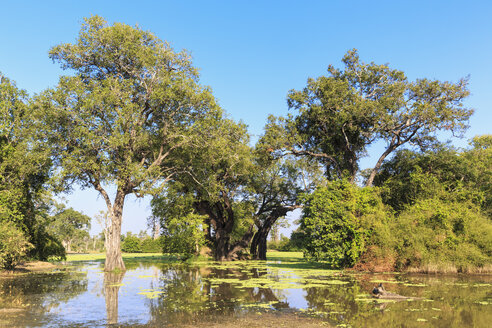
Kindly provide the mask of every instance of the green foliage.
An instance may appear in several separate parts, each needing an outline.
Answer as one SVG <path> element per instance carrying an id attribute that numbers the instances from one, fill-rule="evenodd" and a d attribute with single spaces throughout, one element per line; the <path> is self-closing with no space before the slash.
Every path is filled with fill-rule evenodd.
<path id="1" fill-rule="evenodd" d="M 83 250 L 83 243 L 90 238 L 89 233 L 91 218 L 71 208 L 66 209 L 64 205 L 59 205 L 58 212 L 50 219 L 52 220 L 48 228 L 49 232 L 58 239 L 61 240 L 67 252 L 74 251 L 79 251 Z"/>
<path id="2" fill-rule="evenodd" d="M 193 206 L 195 199 L 191 193 L 185 194 L 179 192 L 179 188 L 168 188 L 165 197 L 155 197 L 152 201 L 152 205 L 153 215 L 160 220 L 162 230 L 160 239 L 161 249 L 164 253 L 180 254 L 185 259 L 198 254 L 201 246 L 205 245 L 207 226 L 205 222 L 207 217 L 196 213 Z"/>
<path id="3" fill-rule="evenodd" d="M 32 111 L 28 110 L 28 97 L 25 91 L 17 89 L 15 83 L 0 74 L 0 225 L 8 225 L 12 223 L 24 233 L 29 242 L 33 247 L 28 247 L 28 257 L 44 260 L 51 256 L 64 257 L 64 251 L 59 241 L 47 232 L 48 221 L 51 202 L 51 196 L 47 190 L 47 182 L 49 178 L 51 162 L 45 153 L 38 149 L 39 140 L 30 140 L 34 128 L 32 124 Z"/>
<path id="4" fill-rule="evenodd" d="M 104 183 L 115 183 L 122 192 L 147 193 L 161 179 L 165 178 L 177 164 L 171 155 L 184 144 L 192 141 L 191 132 L 193 124 L 209 112 L 218 110 L 211 92 L 198 84 L 198 74 L 186 52 L 176 52 L 167 44 L 151 33 L 138 28 L 119 23 L 110 25 L 100 16 L 85 18 L 78 39 L 74 44 L 63 44 L 53 47 L 50 52 L 50 57 L 64 68 L 72 70 L 75 74 L 62 77 L 56 88 L 47 90 L 38 97 L 35 104 L 39 136 L 49 140 L 50 148 L 56 164 L 60 169 L 58 177 L 61 182 L 78 182 L 85 188 Z"/>
<path id="5" fill-rule="evenodd" d="M 423 148 L 430 146 L 434 140 L 433 133 L 439 130 L 448 130 L 458 134 L 466 129 L 466 123 L 473 111 L 465 106 L 463 100 L 469 95 L 465 78 L 455 83 L 424 79 L 419 79 L 410 83 L 403 72 L 384 65 L 361 62 L 358 53 L 355 49 L 348 52 L 342 59 L 345 69 L 341 70 L 329 65 L 328 76 L 322 76 L 316 79 L 308 79 L 306 88 L 299 90 L 290 90 L 287 100 L 289 107 L 298 111 L 298 114 L 278 119 L 271 117 L 267 126 L 266 143 L 273 152 L 288 153 L 320 160 L 326 167 L 326 174 L 329 179 L 346 177 L 353 181 L 358 171 L 358 162 L 366 153 L 368 146 L 379 140 L 385 140 L 387 146 L 367 180 L 367 184 L 371 185 L 375 174 L 384 159 L 397 148 L 409 142 Z"/>
<path id="6" fill-rule="evenodd" d="M 291 233 L 289 245 L 291 251 L 304 251 L 305 245 L 307 244 L 306 233 L 301 229 L 299 228 L 297 229 Z"/>
<path id="7" fill-rule="evenodd" d="M 121 23 L 109 24 L 99 15 L 84 19 L 77 40 L 73 43 L 61 44 L 52 48 L 48 56 L 71 73 L 60 78 L 56 86 L 38 95 L 33 103 L 34 118 L 32 140 L 44 140 L 42 145 L 52 158 L 56 169 L 52 180 L 60 190 L 71 189 L 77 183 L 83 188 L 92 188 L 98 191 L 106 203 L 111 225 L 107 245 L 118 248 L 125 197 L 129 194 L 141 195 L 158 193 L 174 175 L 189 168 L 187 158 L 180 153 L 185 145 L 193 147 L 201 128 L 199 121 L 210 115 L 218 115 L 221 111 L 209 89 L 200 85 L 198 71 L 192 64 L 191 57 L 185 51 L 177 52 L 150 32 Z M 124 269 L 120 249 L 109 251 L 105 270 Z M 110 198 L 105 186 L 114 186 L 116 191 L 114 199 Z"/>
<path id="8" fill-rule="evenodd" d="M 304 210 L 301 222 L 301 228 L 305 234 L 305 256 L 310 259 L 327 261 L 332 268 L 352 267 L 364 251 L 371 233 L 379 233 L 375 228 L 377 222 L 384 222 L 386 214 L 376 189 L 370 188 L 360 188 L 345 180 L 328 183 L 325 188 L 319 188 L 313 193 L 303 197 Z"/>
<path id="9" fill-rule="evenodd" d="M 294 250 L 291 246 L 289 238 L 283 235 L 281 235 L 279 240 L 277 241 L 269 241 L 267 245 L 268 246 L 268 250 L 289 251 L 293 251 Z"/>
<path id="10" fill-rule="evenodd" d="M 137 236 L 133 235 L 128 235 L 123 240 L 121 248 L 123 252 L 132 253 L 138 253 L 142 252 L 142 241 Z"/>
<path id="11" fill-rule="evenodd" d="M 12 270 L 16 266 L 23 260 L 26 258 L 26 254 L 33 246 L 28 241 L 26 237 L 22 231 L 16 227 L 14 223 L 6 221 L 0 224 L 0 266 L 8 270 Z"/>
<path id="12" fill-rule="evenodd" d="M 158 253 L 163 251 L 163 238 L 161 237 L 154 239 L 153 239 L 149 237 L 144 239 L 143 238 L 141 245 L 141 249 L 142 253 Z"/>
<path id="13" fill-rule="evenodd" d="M 243 243 L 242 248 L 248 246 L 243 241 L 252 230 L 254 208 L 248 201 L 244 201 L 244 190 L 249 178 L 255 169 L 252 160 L 252 148 L 248 145 L 249 137 L 244 124 L 237 123 L 220 115 L 215 115 L 199 122 L 200 136 L 199 142 L 183 150 L 183 155 L 190 159 L 191 164 L 184 174 L 177 175 L 166 190 L 153 200 L 153 212 L 155 216 L 161 219 L 161 225 L 165 230 L 169 228 L 169 233 L 178 233 L 182 236 L 196 235 L 194 232 L 184 232 L 177 221 L 187 218 L 194 221 L 196 215 L 200 215 L 209 229 L 204 230 L 217 259 L 223 260 L 233 255 L 229 252 L 239 243 Z M 193 245 L 179 237 L 180 242 L 172 243 L 171 249 L 182 249 L 181 245 Z"/>
<path id="14" fill-rule="evenodd" d="M 397 246 L 396 268 L 421 267 L 427 264 L 438 265 L 442 264 L 455 266 L 460 271 L 465 271 L 474 267 L 482 267 L 492 263 L 492 223 L 480 213 L 479 209 L 471 203 L 447 201 L 434 197 L 426 199 L 420 199 L 401 213 L 391 227 Z"/>
<path id="15" fill-rule="evenodd" d="M 396 210 L 396 216 L 389 226 L 393 240 L 391 244 L 379 243 L 380 248 L 393 249 L 395 266 L 400 269 L 411 267 L 422 267 L 427 265 L 454 266 L 459 272 L 486 266 L 492 264 L 492 222 L 490 218 L 492 163 L 492 156 L 487 145 L 491 137 L 483 136 L 474 138 L 473 148 L 461 151 L 441 146 L 431 151 L 420 153 L 405 151 L 398 152 L 394 158 L 384 164 L 380 173 L 376 176 L 375 183 L 381 187 L 383 201 Z"/>
<path id="16" fill-rule="evenodd" d="M 424 153 L 420 153 L 404 150 L 396 153 L 394 157 L 383 165 L 380 173 L 376 176 L 375 185 L 383 187 L 382 195 L 384 202 L 392 206 L 397 212 L 421 199 L 431 197 L 441 197 L 448 201 L 452 200 L 459 202 L 468 200 L 479 206 L 487 213 L 492 213 L 492 149 L 476 147 L 462 151 L 444 146 L 440 146 Z"/>
<path id="17" fill-rule="evenodd" d="M 204 231 L 206 227 L 204 223 L 204 216 L 195 214 L 189 214 L 180 218 L 169 218 L 165 223 L 162 242 L 163 246 L 163 252 L 165 253 L 180 254 L 183 259 L 187 259 L 194 255 L 198 255 L 200 248 L 206 243 Z"/>

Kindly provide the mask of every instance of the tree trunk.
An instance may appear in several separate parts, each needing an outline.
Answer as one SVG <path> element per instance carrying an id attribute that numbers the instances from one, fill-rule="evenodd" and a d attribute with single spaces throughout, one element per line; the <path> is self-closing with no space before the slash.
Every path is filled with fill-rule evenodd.
<path id="1" fill-rule="evenodd" d="M 259 259 L 258 256 L 258 244 L 259 234 L 260 233 L 256 232 L 253 237 L 250 247 L 250 253 L 253 260 Z"/>
<path id="2" fill-rule="evenodd" d="M 116 197 L 115 202 L 113 206 L 110 210 L 111 214 L 111 222 L 109 228 L 108 235 L 108 239 L 106 245 L 106 255 L 105 266 L 104 270 L 107 271 L 122 270 L 122 271 L 126 270 L 125 265 L 122 259 L 121 246 L 120 248 L 121 236 L 121 229 L 123 208 L 125 195 L 122 192 L 118 191 Z"/>
<path id="3" fill-rule="evenodd" d="M 270 232 L 271 224 L 266 224 L 261 226 L 255 234 L 252 241 L 250 249 L 251 254 L 253 259 L 260 260 L 266 260 L 267 244 L 267 240 L 269 232 Z"/>
<path id="4" fill-rule="evenodd" d="M 366 182 L 366 187 L 371 187 L 375 178 L 376 175 L 381 167 L 384 160 L 390 153 L 396 149 L 399 145 L 391 144 L 380 157 L 377 162 L 375 166 L 372 170 L 368 179 Z"/>
<path id="5" fill-rule="evenodd" d="M 297 204 L 292 206 L 281 206 L 273 210 L 267 218 L 265 219 L 261 225 L 257 227 L 258 229 L 254 236 L 251 244 L 250 251 L 253 259 L 262 260 L 266 260 L 267 245 L 267 241 L 268 235 L 273 225 L 274 225 L 278 218 L 285 216 L 288 212 L 293 210 L 299 207 Z"/>
<path id="6" fill-rule="evenodd" d="M 230 237 L 228 232 L 221 229 L 215 232 L 215 252 L 214 256 L 216 261 L 222 261 L 229 260 L 229 241 Z"/>

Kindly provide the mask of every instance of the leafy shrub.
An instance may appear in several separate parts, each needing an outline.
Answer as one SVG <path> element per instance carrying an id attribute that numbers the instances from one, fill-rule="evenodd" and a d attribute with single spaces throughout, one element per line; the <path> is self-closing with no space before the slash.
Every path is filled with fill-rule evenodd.
<path id="1" fill-rule="evenodd" d="M 437 265 L 441 264 L 452 265 L 459 271 L 465 271 L 471 267 L 482 267 L 492 262 L 492 223 L 480 213 L 479 208 L 470 202 L 466 203 L 447 202 L 438 198 L 418 200 L 414 205 L 410 206 L 399 215 L 392 227 L 397 242 L 397 268 L 420 267 L 431 264 Z"/>
<path id="2" fill-rule="evenodd" d="M 15 224 L 9 221 L 0 222 L 0 266 L 6 269 L 11 270 L 16 266 L 26 257 L 27 251 L 33 247 L 27 240 L 27 239 L 23 232 L 15 226 Z"/>
<path id="3" fill-rule="evenodd" d="M 151 238 L 147 238 L 142 241 L 141 247 L 141 251 L 144 253 L 157 253 L 162 252 L 163 245 L 162 242 L 162 238 L 153 239 Z"/>
<path id="4" fill-rule="evenodd" d="M 121 248 L 123 252 L 134 253 L 138 253 L 142 252 L 142 243 L 140 239 L 136 236 L 131 235 L 124 238 L 126 239 L 123 240 Z"/>
<path id="5" fill-rule="evenodd" d="M 166 220 L 162 244 L 163 242 L 163 253 L 169 253 L 180 254 L 185 259 L 187 259 L 194 255 L 198 254 L 200 249 L 205 243 L 204 224 L 202 215 L 192 214 L 188 214 L 187 216 L 180 218 L 171 218 Z"/>
<path id="6" fill-rule="evenodd" d="M 291 250 L 290 243 L 290 239 L 287 237 L 283 235 L 281 235 L 279 240 L 275 242 L 273 241 L 269 241 L 267 244 L 267 248 L 271 250 L 285 251 L 289 251 Z"/>
<path id="7" fill-rule="evenodd" d="M 376 188 L 360 188 L 346 181 L 329 182 L 326 187 L 319 188 L 311 194 L 303 197 L 304 209 L 301 221 L 301 228 L 305 234 L 305 257 L 309 259 L 326 261 L 334 268 L 350 267 L 354 265 L 366 247 L 369 238 L 375 240 L 385 235 L 378 230 L 386 230 L 384 224 L 379 224 L 385 221 L 386 213 L 380 197 Z"/>

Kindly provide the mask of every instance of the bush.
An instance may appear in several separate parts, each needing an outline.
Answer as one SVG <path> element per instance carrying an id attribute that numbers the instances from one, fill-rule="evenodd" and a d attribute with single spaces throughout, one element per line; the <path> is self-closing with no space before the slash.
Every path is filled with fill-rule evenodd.
<path id="1" fill-rule="evenodd" d="M 385 222 L 387 214 L 378 192 L 377 188 L 360 188 L 346 181 L 329 182 L 326 187 L 320 188 L 303 198 L 304 208 L 301 224 L 301 229 L 305 234 L 305 257 L 312 260 L 321 260 L 326 261 L 334 268 L 350 267 L 354 265 L 366 247 L 368 239 L 375 240 L 386 234 L 377 230 L 386 228 L 378 223 Z"/>
<path id="2" fill-rule="evenodd" d="M 148 238 L 147 238 L 142 241 L 141 249 L 143 253 L 157 253 L 162 252 L 163 245 L 162 244 L 162 238 L 160 237 L 156 239 Z"/>
<path id="3" fill-rule="evenodd" d="M 418 200 L 414 205 L 410 206 L 402 212 L 392 226 L 397 242 L 397 269 L 403 269 L 409 267 L 421 267 L 429 265 L 452 265 L 459 271 L 466 271 L 471 268 L 482 267 L 492 263 L 492 223 L 480 213 L 479 208 L 470 202 L 466 203 L 447 202 L 437 198 Z"/>
<path id="4" fill-rule="evenodd" d="M 286 251 L 290 251 L 290 239 L 287 237 L 283 235 L 281 235 L 279 240 L 275 242 L 273 241 L 269 241 L 267 244 L 267 249 L 271 250 Z"/>
<path id="5" fill-rule="evenodd" d="M 203 215 L 189 214 L 187 216 L 180 218 L 172 218 L 166 221 L 162 243 L 163 243 L 163 253 L 170 253 L 179 254 L 183 259 L 187 259 L 194 255 L 198 254 L 200 249 L 205 243 L 205 235 L 204 231 L 205 225 L 203 221 L 204 219 Z"/>
<path id="6" fill-rule="evenodd" d="M 126 239 L 123 240 L 121 248 L 123 252 L 134 253 L 138 253 L 142 252 L 142 243 L 140 239 L 136 236 L 131 235 L 124 238 Z"/>
<path id="7" fill-rule="evenodd" d="M 0 266 L 8 270 L 12 270 L 16 266 L 25 258 L 26 254 L 33 246 L 28 242 L 26 237 L 22 231 L 15 226 L 15 224 L 9 221 L 0 222 Z"/>

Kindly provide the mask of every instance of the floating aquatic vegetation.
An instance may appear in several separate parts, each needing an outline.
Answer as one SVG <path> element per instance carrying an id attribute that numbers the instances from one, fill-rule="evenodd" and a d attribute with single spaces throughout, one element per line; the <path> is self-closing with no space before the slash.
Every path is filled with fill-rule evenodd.
<path id="1" fill-rule="evenodd" d="M 377 279 L 369 281 L 372 283 L 379 283 L 394 284 L 398 284 L 401 282 L 394 280 L 382 280 Z"/>
<path id="2" fill-rule="evenodd" d="M 156 290 L 152 291 L 145 291 L 137 293 L 140 295 L 143 295 L 148 298 L 151 299 L 153 299 L 159 297 L 159 295 L 164 293 L 163 291 L 159 291 Z"/>
<path id="3" fill-rule="evenodd" d="M 121 283 L 117 284 L 111 284 L 105 285 L 108 287 L 118 287 L 125 286 L 125 285 L 124 283 Z"/>
<path id="4" fill-rule="evenodd" d="M 421 283 L 405 283 L 402 285 L 409 287 L 425 287 L 428 285 Z"/>
<path id="5" fill-rule="evenodd" d="M 270 301 L 272 302 L 260 303 L 251 303 L 241 304 L 241 307 L 244 308 L 256 308 L 271 309 L 273 304 L 275 304 L 279 302 L 277 301 Z"/>

